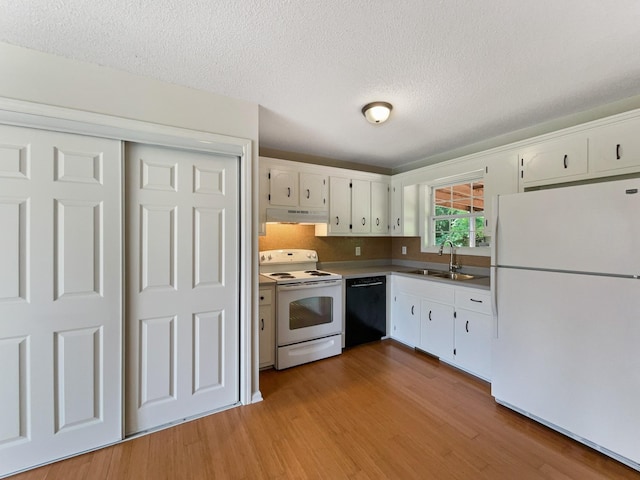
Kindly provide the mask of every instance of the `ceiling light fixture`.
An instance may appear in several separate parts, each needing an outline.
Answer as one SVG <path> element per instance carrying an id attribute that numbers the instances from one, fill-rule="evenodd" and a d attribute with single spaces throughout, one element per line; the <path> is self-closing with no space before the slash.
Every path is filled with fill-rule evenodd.
<path id="1" fill-rule="evenodd" d="M 393 108 L 391 104 L 387 102 L 377 101 L 378 102 L 373 102 L 366 105 L 362 108 L 362 112 L 366 119 L 371 123 L 376 124 L 380 124 L 384 122 L 389 118 L 391 110 Z"/>

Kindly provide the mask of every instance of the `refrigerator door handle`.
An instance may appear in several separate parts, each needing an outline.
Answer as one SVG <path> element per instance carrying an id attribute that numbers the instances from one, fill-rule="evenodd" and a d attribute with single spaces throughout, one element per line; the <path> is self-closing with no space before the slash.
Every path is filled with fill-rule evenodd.
<path id="1" fill-rule="evenodd" d="M 495 195 L 492 200 L 492 207 L 491 230 L 491 246 L 490 244 L 491 264 L 498 266 L 497 255 L 497 244 L 498 240 L 497 238 L 499 217 L 498 215 L 499 203 L 499 199 L 500 195 Z"/>
<path id="2" fill-rule="evenodd" d="M 498 268 L 494 266 L 492 268 L 491 266 L 490 285 L 491 294 L 492 298 L 491 303 L 493 316 L 495 324 L 495 338 L 499 338 L 499 329 L 498 308 L 497 301 L 498 303 L 497 286 L 497 282 Z"/>
<path id="3" fill-rule="evenodd" d="M 492 221 L 491 244 L 491 262 L 490 289 L 492 298 L 491 303 L 492 311 L 495 324 L 495 338 L 498 338 L 498 322 L 497 287 L 498 261 L 497 257 L 498 249 L 498 235 L 499 213 L 499 203 L 500 195 L 496 195 L 492 200 Z"/>

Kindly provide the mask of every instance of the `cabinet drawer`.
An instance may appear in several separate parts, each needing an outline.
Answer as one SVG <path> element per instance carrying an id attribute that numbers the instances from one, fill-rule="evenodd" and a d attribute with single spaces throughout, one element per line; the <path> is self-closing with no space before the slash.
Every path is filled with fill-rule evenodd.
<path id="1" fill-rule="evenodd" d="M 461 308 L 487 314 L 492 314 L 491 303 L 491 297 L 489 293 L 475 289 L 463 288 L 456 288 L 455 293 L 455 304 L 456 308 Z"/>
<path id="2" fill-rule="evenodd" d="M 423 298 L 451 305 L 454 301 L 454 287 L 427 280 L 422 280 L 422 285 L 420 291 L 420 293 Z"/>
<path id="3" fill-rule="evenodd" d="M 271 288 L 267 288 L 269 289 L 259 289 L 259 305 L 270 305 L 272 302 L 273 293 L 273 289 Z"/>

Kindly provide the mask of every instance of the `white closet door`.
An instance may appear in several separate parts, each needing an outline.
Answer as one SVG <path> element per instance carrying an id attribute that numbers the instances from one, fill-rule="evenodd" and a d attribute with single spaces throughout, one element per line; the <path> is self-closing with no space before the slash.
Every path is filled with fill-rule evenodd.
<path id="1" fill-rule="evenodd" d="M 121 144 L 117 141 L 0 125 L 0 419 L 0 476 L 18 470 L 117 441 L 122 438 L 122 382 L 121 299 L 122 291 Z"/>
<path id="2" fill-rule="evenodd" d="M 127 384 L 126 433 L 131 434 L 237 403 L 239 399 L 239 382 L 238 199 L 238 158 L 127 143 L 126 151 L 128 252 L 127 283 Z"/>

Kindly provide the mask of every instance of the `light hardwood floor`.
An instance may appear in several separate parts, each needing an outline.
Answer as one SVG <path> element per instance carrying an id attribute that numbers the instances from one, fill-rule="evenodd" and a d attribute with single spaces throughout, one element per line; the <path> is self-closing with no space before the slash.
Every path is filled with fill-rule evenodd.
<path id="1" fill-rule="evenodd" d="M 489 385 L 430 358 L 389 340 L 353 348 L 336 357 L 278 372 L 273 370 L 261 372 L 260 385 L 265 400 L 259 404 L 233 409 L 15 476 L 11 480 L 92 479 L 259 479 L 263 478 L 330 479 L 352 478 L 439 479 L 640 479 L 639 473 L 589 448 L 496 404 L 490 394 Z"/>

